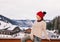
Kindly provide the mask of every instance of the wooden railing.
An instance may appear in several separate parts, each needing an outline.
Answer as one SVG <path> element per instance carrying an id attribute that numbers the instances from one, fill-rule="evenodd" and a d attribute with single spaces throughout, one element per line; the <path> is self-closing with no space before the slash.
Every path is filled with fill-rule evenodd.
<path id="1" fill-rule="evenodd" d="M 21 39 L 0 39 L 0 42 L 21 42 Z M 42 39 L 42 42 L 60 42 L 60 39 L 51 39 L 51 41 L 44 39 Z M 34 42 L 32 40 L 28 40 L 25 42 Z"/>
<path id="2" fill-rule="evenodd" d="M 0 42 L 21 42 L 21 40 L 19 39 L 0 39 Z"/>

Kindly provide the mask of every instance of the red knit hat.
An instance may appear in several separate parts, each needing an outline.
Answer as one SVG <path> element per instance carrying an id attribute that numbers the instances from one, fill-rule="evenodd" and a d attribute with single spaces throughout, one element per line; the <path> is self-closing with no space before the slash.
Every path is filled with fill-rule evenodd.
<path id="1" fill-rule="evenodd" d="M 38 14 L 37 15 L 43 19 L 44 15 L 45 15 L 44 12 L 40 11 L 36 13 Z"/>

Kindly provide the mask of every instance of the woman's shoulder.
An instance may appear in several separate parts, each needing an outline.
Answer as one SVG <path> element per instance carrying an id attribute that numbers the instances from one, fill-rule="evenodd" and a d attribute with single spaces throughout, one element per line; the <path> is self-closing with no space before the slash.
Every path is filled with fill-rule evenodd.
<path id="1" fill-rule="evenodd" d="M 46 21 L 42 20 L 41 22 L 44 24 L 46 24 Z"/>

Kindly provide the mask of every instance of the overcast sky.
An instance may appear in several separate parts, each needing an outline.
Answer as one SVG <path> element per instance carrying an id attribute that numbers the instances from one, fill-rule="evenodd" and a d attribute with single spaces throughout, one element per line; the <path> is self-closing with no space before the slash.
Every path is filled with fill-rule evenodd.
<path id="1" fill-rule="evenodd" d="M 43 18 L 47 19 L 51 19 L 50 20 L 59 15 L 60 15 L 60 0 L 0 0 L 0 14 L 1 14 L 9 18 L 14 19 L 36 19 L 36 17 L 35 17 L 37 12 L 41 10 L 42 11 L 46 11 L 47 13 L 45 17 Z"/>

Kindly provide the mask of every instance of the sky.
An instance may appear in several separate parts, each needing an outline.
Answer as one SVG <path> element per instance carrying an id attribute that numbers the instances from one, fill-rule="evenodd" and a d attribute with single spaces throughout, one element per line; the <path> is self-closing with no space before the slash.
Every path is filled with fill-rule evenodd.
<path id="1" fill-rule="evenodd" d="M 3 15 L 11 19 L 18 19 L 16 20 L 25 19 L 32 19 L 30 20 L 35 19 L 36 19 L 36 13 L 39 11 L 46 11 L 47 13 L 44 18 L 45 19 L 51 20 L 57 16 L 60 16 L 60 0 L 0 0 L 0 15 Z"/>

